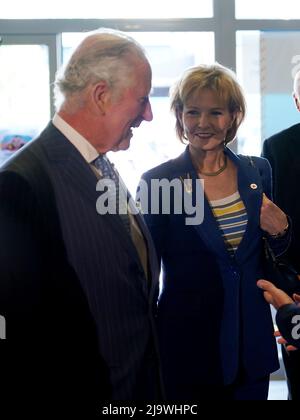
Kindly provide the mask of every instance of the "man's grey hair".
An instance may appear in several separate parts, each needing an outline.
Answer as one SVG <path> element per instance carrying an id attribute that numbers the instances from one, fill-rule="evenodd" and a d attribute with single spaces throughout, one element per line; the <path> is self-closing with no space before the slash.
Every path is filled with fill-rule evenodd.
<path id="1" fill-rule="evenodd" d="M 300 69 L 296 74 L 294 78 L 294 93 L 296 97 L 300 100 Z"/>
<path id="2" fill-rule="evenodd" d="M 62 98 L 67 99 L 72 95 L 80 92 L 85 89 L 88 85 L 96 83 L 100 81 L 105 81 L 110 88 L 127 87 L 135 82 L 132 76 L 134 64 L 133 57 L 139 58 L 147 62 L 146 54 L 142 46 L 131 37 L 122 32 L 110 29 L 102 28 L 94 32 L 89 33 L 74 51 L 65 67 L 58 72 L 56 76 L 54 93 L 57 107 Z"/>

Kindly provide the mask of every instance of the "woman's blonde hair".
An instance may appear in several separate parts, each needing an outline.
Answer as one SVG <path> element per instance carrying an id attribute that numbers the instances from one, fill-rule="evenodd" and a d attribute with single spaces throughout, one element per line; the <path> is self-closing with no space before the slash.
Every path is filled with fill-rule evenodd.
<path id="1" fill-rule="evenodd" d="M 176 118 L 176 133 L 182 143 L 185 143 L 186 138 L 181 117 L 184 106 L 189 98 L 196 92 L 204 89 L 208 89 L 216 93 L 221 102 L 228 108 L 229 112 L 235 115 L 233 123 L 226 135 L 225 145 L 235 139 L 237 131 L 245 116 L 246 108 L 244 95 L 241 87 L 237 81 L 234 72 L 227 68 L 217 63 L 213 65 L 201 65 L 190 68 L 185 71 L 180 79 L 170 91 L 171 109 L 174 113 Z"/>

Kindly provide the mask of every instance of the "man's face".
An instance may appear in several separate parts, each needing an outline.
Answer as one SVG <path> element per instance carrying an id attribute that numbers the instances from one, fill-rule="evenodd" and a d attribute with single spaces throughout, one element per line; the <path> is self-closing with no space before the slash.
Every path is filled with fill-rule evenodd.
<path id="1" fill-rule="evenodd" d="M 151 121 L 153 117 L 151 106 L 149 100 L 149 95 L 151 87 L 151 71 L 150 67 L 147 63 L 139 61 L 134 69 L 133 80 L 135 81 L 131 87 L 123 88 L 119 98 L 112 102 L 107 114 L 108 120 L 107 135 L 108 133 L 107 143 L 109 147 L 109 150 L 115 151 L 128 149 L 130 145 L 130 141 L 133 135 L 132 128 L 139 127 L 142 121 Z"/>

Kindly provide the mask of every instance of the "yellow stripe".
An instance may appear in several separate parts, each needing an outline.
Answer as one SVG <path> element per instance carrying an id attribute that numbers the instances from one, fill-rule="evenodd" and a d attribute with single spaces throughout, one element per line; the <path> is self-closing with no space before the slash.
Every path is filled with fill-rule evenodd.
<path id="1" fill-rule="evenodd" d="M 214 214 L 218 217 L 226 215 L 230 213 L 233 213 L 245 210 L 245 207 L 242 201 L 224 208 L 213 208 L 213 210 Z"/>
<path id="2" fill-rule="evenodd" d="M 242 239 L 242 236 L 239 237 L 234 239 L 228 239 L 228 237 L 225 237 L 226 242 L 230 244 L 231 246 L 235 246 L 237 247 L 240 243 Z"/>

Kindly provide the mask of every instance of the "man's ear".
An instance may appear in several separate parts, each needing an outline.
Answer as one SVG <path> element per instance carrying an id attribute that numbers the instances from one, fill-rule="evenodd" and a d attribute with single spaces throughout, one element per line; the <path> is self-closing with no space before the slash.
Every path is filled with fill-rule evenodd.
<path id="1" fill-rule="evenodd" d="M 300 103 L 299 99 L 295 93 L 294 92 L 293 96 L 295 103 L 296 107 L 300 113 Z"/>
<path id="2" fill-rule="evenodd" d="M 107 107 L 109 103 L 111 98 L 111 94 L 110 89 L 106 81 L 101 81 L 94 85 L 93 87 L 92 94 L 94 103 L 98 108 L 102 114 L 103 115 L 106 113 Z"/>

